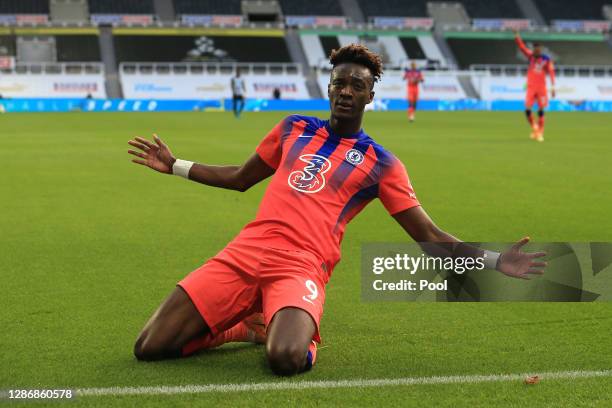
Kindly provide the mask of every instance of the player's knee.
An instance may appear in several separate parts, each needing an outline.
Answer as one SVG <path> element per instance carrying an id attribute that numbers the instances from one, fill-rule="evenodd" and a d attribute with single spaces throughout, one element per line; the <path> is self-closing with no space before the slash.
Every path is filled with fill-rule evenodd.
<path id="1" fill-rule="evenodd" d="M 526 109 L 525 112 L 526 116 L 530 116 L 531 114 L 531 109 Z"/>
<path id="2" fill-rule="evenodd" d="M 538 110 L 538 114 L 540 117 L 544 116 L 544 110 Z"/>
<path id="3" fill-rule="evenodd" d="M 151 361 L 158 360 L 163 358 L 165 349 L 162 345 L 155 341 L 145 334 L 141 334 L 137 340 L 134 346 L 134 355 L 138 361 Z"/>
<path id="4" fill-rule="evenodd" d="M 306 364 L 306 350 L 294 343 L 280 344 L 271 344 L 269 343 L 267 347 L 267 357 L 271 369 L 276 375 L 285 376 L 289 376 L 294 375 L 303 370 Z"/>

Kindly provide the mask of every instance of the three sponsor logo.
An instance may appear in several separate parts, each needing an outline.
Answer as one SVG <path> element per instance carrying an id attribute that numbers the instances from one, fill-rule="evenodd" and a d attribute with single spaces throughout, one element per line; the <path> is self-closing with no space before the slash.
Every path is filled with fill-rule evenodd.
<path id="1" fill-rule="evenodd" d="M 326 186 L 326 178 L 325 174 L 328 173 L 332 166 L 331 160 L 321 155 L 313 154 L 303 154 L 298 159 L 305 164 L 301 170 L 296 170 L 290 173 L 288 179 L 288 185 L 293 189 L 305 193 L 312 194 L 320 191 Z M 364 160 L 364 154 L 358 150 L 354 149 L 346 151 L 345 160 L 355 166 L 360 165 Z"/>

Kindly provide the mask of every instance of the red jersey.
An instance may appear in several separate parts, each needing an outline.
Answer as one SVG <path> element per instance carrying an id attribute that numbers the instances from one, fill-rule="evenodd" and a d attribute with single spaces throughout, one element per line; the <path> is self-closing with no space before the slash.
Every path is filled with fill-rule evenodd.
<path id="1" fill-rule="evenodd" d="M 527 85 L 528 88 L 533 88 L 546 89 L 546 74 L 550 76 L 551 83 L 554 87 L 555 77 L 554 68 L 552 60 L 546 55 L 542 54 L 536 57 L 530 49 L 526 47 L 526 46 L 520 37 L 516 37 L 516 41 L 522 53 L 528 58 Z"/>
<path id="2" fill-rule="evenodd" d="M 340 245 L 347 223 L 375 198 L 379 197 L 389 213 L 394 214 L 419 205 L 403 164 L 394 156 L 373 140 L 362 130 L 356 134 L 342 137 L 334 133 L 329 126 L 329 121 L 307 116 L 291 115 L 279 122 L 260 143 L 255 151 L 265 163 L 276 170 L 262 200 L 255 220 L 245 226 L 236 239 L 242 242 L 249 241 L 258 246 L 292 250 L 305 250 L 317 256 L 329 275 L 340 258 Z"/>
<path id="3" fill-rule="evenodd" d="M 407 81 L 408 85 L 408 87 L 414 87 L 414 88 L 418 87 L 419 83 L 423 81 L 424 79 L 421 71 L 417 69 L 409 69 L 411 70 L 406 69 L 404 72 L 403 79 Z"/>

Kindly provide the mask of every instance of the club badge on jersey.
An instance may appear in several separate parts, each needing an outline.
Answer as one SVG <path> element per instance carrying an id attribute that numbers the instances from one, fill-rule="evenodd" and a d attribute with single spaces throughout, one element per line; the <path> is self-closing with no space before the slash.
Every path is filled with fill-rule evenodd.
<path id="1" fill-rule="evenodd" d="M 356 166 L 360 164 L 364 161 L 364 157 L 363 153 L 358 150 L 354 149 L 349 149 L 351 150 L 348 150 L 345 157 L 348 162 Z"/>

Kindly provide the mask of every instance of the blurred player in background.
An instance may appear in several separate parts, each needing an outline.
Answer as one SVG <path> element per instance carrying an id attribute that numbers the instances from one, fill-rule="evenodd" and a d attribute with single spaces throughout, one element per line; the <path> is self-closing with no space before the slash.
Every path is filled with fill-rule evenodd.
<path id="1" fill-rule="evenodd" d="M 409 120 L 411 122 L 413 122 L 415 118 L 415 112 L 418 100 L 419 90 L 419 84 L 424 81 L 424 79 L 421 70 L 417 69 L 415 61 L 411 62 L 411 68 L 405 70 L 403 78 L 407 83 L 408 114 Z"/>
<path id="2" fill-rule="evenodd" d="M 245 103 L 244 96 L 246 89 L 244 78 L 241 77 L 241 73 L 240 68 L 236 68 L 236 74 L 231 80 L 231 86 L 233 97 L 233 102 L 232 106 L 235 117 L 238 118 L 242 112 L 244 108 Z"/>
<path id="3" fill-rule="evenodd" d="M 529 123 L 532 128 L 531 139 L 542 142 L 544 139 L 544 110 L 548 104 L 548 99 L 546 79 L 546 75 L 550 76 L 551 88 L 551 96 L 555 98 L 555 76 L 553 62 L 548 55 L 542 54 L 541 45 L 538 43 L 534 43 L 533 50 L 529 49 L 524 43 L 521 38 L 518 30 L 515 30 L 515 37 L 517 45 L 521 51 L 528 59 L 527 83 L 527 88 L 525 104 L 526 109 L 525 112 Z M 532 110 L 535 101 L 538 105 L 538 122 L 534 121 Z"/>

